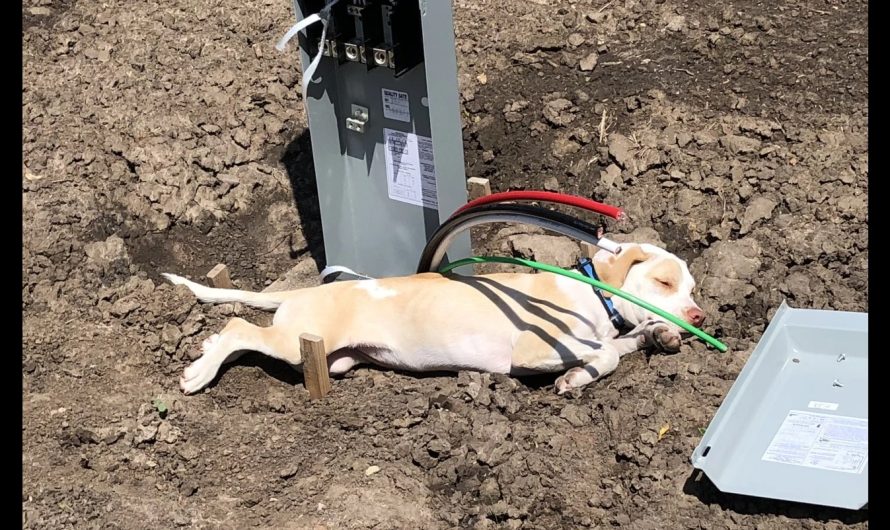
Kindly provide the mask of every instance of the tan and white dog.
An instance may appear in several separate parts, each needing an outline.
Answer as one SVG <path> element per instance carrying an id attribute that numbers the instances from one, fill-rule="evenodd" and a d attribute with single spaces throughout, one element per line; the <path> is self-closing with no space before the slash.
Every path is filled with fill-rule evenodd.
<path id="1" fill-rule="evenodd" d="M 298 336 L 306 331 L 322 337 L 327 348 L 330 373 L 343 374 L 361 362 L 415 372 L 472 370 L 519 375 L 566 371 L 555 381 L 558 393 L 583 386 L 612 373 L 623 355 L 652 345 L 671 352 L 679 349 L 681 328 L 619 297 L 610 299 L 632 331 L 622 336 L 610 319 L 608 310 L 593 288 L 572 279 L 550 273 L 505 273 L 463 277 L 427 273 L 401 277 L 337 282 L 291 291 L 262 293 L 207 287 L 172 274 L 164 274 L 172 283 L 187 285 L 202 302 L 240 302 L 254 307 L 276 311 L 272 325 L 264 328 L 234 317 L 221 332 L 203 341 L 203 355 L 184 370 L 180 383 L 184 393 L 195 393 L 210 384 L 223 363 L 230 362 L 246 351 L 256 351 L 287 362 L 300 370 L 302 362 Z M 695 283 L 686 264 L 672 253 L 651 245 L 625 244 L 617 256 L 601 250 L 592 259 L 598 278 L 699 326 L 704 315 L 691 296 Z"/>

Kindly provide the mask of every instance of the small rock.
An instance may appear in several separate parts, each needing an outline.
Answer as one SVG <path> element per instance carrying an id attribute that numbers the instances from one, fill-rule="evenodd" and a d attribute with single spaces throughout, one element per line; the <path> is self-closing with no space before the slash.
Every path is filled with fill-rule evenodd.
<path id="1" fill-rule="evenodd" d="M 666 29 L 673 32 L 680 32 L 687 28 L 686 17 L 682 15 L 673 15 L 668 17 L 666 21 Z"/>
<path id="2" fill-rule="evenodd" d="M 624 99 L 624 101 L 626 108 L 629 112 L 634 112 L 642 107 L 642 100 L 637 96 L 631 96 Z"/>
<path id="3" fill-rule="evenodd" d="M 600 178 L 601 182 L 610 187 L 614 186 L 621 181 L 621 170 L 618 166 L 614 164 L 610 164 L 604 171 L 600 172 Z"/>
<path id="4" fill-rule="evenodd" d="M 87 429 L 81 428 L 77 428 L 74 432 L 74 434 L 82 444 L 98 444 L 98 437 L 95 432 Z"/>
<path id="5" fill-rule="evenodd" d="M 168 422 L 164 421 L 157 427 L 157 440 L 170 444 L 176 443 L 182 433 L 178 428 L 172 425 Z"/>
<path id="6" fill-rule="evenodd" d="M 436 438 L 427 443 L 427 450 L 431 457 L 438 458 L 448 456 L 451 450 L 451 445 L 447 440 L 440 438 Z"/>
<path id="7" fill-rule="evenodd" d="M 667 247 L 656 230 L 650 227 L 640 227 L 627 234 L 614 233 L 610 235 L 611 239 L 620 243 L 645 243 L 654 245 L 663 248 Z"/>
<path id="8" fill-rule="evenodd" d="M 600 10 L 596 11 L 590 12 L 586 14 L 586 18 L 590 21 L 597 24 L 601 23 L 607 19 L 609 12 L 605 12 Z"/>
<path id="9" fill-rule="evenodd" d="M 514 111 L 508 111 L 504 113 L 505 122 L 506 121 L 509 123 L 516 123 L 521 121 L 523 117 L 521 113 Z"/>
<path id="10" fill-rule="evenodd" d="M 650 430 L 645 430 L 640 435 L 640 439 L 644 444 L 649 445 L 655 445 L 658 441 L 658 434 Z"/>
<path id="11" fill-rule="evenodd" d="M 419 417 L 408 417 L 406 418 L 398 418 L 392 421 L 392 425 L 397 428 L 409 428 L 422 422 L 424 420 Z"/>
<path id="12" fill-rule="evenodd" d="M 692 135 L 687 132 L 679 132 L 676 137 L 677 145 L 682 148 L 685 148 L 692 140 Z"/>
<path id="13" fill-rule="evenodd" d="M 636 451 L 631 443 L 623 442 L 618 445 L 616 449 L 616 455 L 621 459 L 628 460 L 633 460 L 636 456 Z"/>
<path id="14" fill-rule="evenodd" d="M 623 169 L 627 169 L 633 158 L 633 144 L 629 138 L 617 133 L 609 134 L 609 141 L 608 146 L 609 154 L 618 164 Z"/>
<path id="15" fill-rule="evenodd" d="M 578 15 L 577 11 L 573 10 L 569 10 L 563 17 L 563 25 L 567 28 L 571 28 L 577 25 L 578 19 Z"/>
<path id="16" fill-rule="evenodd" d="M 559 182 L 555 177 L 551 176 L 546 179 L 543 184 L 543 188 L 547 191 L 559 191 Z"/>
<path id="17" fill-rule="evenodd" d="M 545 119 L 552 124 L 559 127 L 565 126 L 572 122 L 575 118 L 575 114 L 571 111 L 575 105 L 569 100 L 564 98 L 558 98 L 546 103 L 543 112 Z"/>
<path id="18" fill-rule="evenodd" d="M 274 412 L 281 413 L 285 412 L 286 408 L 286 401 L 282 395 L 276 394 L 272 394 L 267 400 L 267 404 L 270 411 Z"/>
<path id="19" fill-rule="evenodd" d="M 579 33 L 572 33 L 568 38 L 568 44 L 572 47 L 577 47 L 583 44 L 585 40 L 584 36 Z"/>
<path id="20" fill-rule="evenodd" d="M 521 256 L 560 267 L 568 267 L 573 265 L 580 255 L 580 250 L 578 244 L 570 238 L 552 235 L 520 234 L 509 238 L 508 242 L 513 252 Z"/>
<path id="21" fill-rule="evenodd" d="M 754 153 L 759 151 L 761 147 L 761 143 L 759 140 L 737 135 L 727 135 L 720 138 L 720 144 L 732 154 L 734 155 Z"/>
<path id="22" fill-rule="evenodd" d="M 708 129 L 704 129 L 699 131 L 694 134 L 694 139 L 699 146 L 704 146 L 712 144 L 718 141 L 719 135 L 714 130 Z"/>
<path id="23" fill-rule="evenodd" d="M 678 192 L 675 202 L 675 207 L 677 212 L 682 215 L 687 215 L 693 212 L 694 209 L 704 201 L 704 197 L 700 192 L 686 188 L 684 188 Z"/>
<path id="24" fill-rule="evenodd" d="M 561 412 L 560 417 L 566 420 L 574 427 L 579 427 L 588 423 L 590 419 L 589 415 L 579 406 L 570 404 L 565 406 Z"/>
<path id="25" fill-rule="evenodd" d="M 569 138 L 576 140 L 582 144 L 586 145 L 592 141 L 593 137 L 591 133 L 585 129 L 580 127 L 572 130 Z"/>
<path id="26" fill-rule="evenodd" d="M 292 477 L 296 475 L 299 469 L 296 464 L 291 464 L 279 471 L 279 477 L 283 479 L 287 479 Z"/>
<path id="27" fill-rule="evenodd" d="M 158 425 L 152 424 L 146 425 L 137 425 L 136 432 L 134 436 L 134 444 L 137 445 L 144 443 L 153 443 L 156 439 L 158 431 Z"/>
<path id="28" fill-rule="evenodd" d="M 178 347 L 183 335 L 178 327 L 169 323 L 165 323 L 160 334 L 160 339 L 162 342 L 167 353 L 172 353 Z"/>
<path id="29" fill-rule="evenodd" d="M 576 153 L 581 150 L 581 145 L 573 140 L 563 136 L 559 136 L 551 143 L 551 152 L 556 159 L 561 159 L 572 154 Z"/>
<path id="30" fill-rule="evenodd" d="M 188 444 L 180 444 L 176 449 L 176 453 L 182 458 L 187 461 L 193 460 L 199 456 L 200 452 L 198 448 L 192 445 Z"/>
<path id="31" fill-rule="evenodd" d="M 791 274 L 785 279 L 784 284 L 779 287 L 781 292 L 792 295 L 797 300 L 804 300 L 812 294 L 811 283 L 811 278 L 802 272 L 797 271 Z"/>
<path id="32" fill-rule="evenodd" d="M 379 466 L 373 465 L 367 468 L 364 472 L 365 476 L 370 476 L 375 474 L 379 472 L 381 469 Z"/>
<path id="33" fill-rule="evenodd" d="M 755 223 L 761 220 L 770 218 L 774 209 L 778 203 L 767 197 L 760 196 L 752 200 L 741 217 L 740 222 L 740 234 L 744 234 L 748 233 Z"/>
<path id="34" fill-rule="evenodd" d="M 594 70 L 598 62 L 598 55 L 595 51 L 589 54 L 579 62 L 579 68 L 583 71 L 588 72 Z"/>
<path id="35" fill-rule="evenodd" d="M 488 477 L 481 483 L 479 490 L 479 498 L 482 503 L 487 504 L 492 504 L 498 501 L 501 495 L 499 485 L 497 481 L 494 477 Z"/>
<path id="36" fill-rule="evenodd" d="M 104 267 L 116 261 L 128 259 L 128 253 L 124 243 L 123 239 L 115 235 L 111 235 L 104 241 L 89 243 L 84 246 L 84 251 L 87 255 L 87 259 L 91 262 Z"/>
<path id="37" fill-rule="evenodd" d="M 193 495 L 197 492 L 197 485 L 191 481 L 187 480 L 183 481 L 179 488 L 179 493 L 186 497 L 189 497 Z"/>

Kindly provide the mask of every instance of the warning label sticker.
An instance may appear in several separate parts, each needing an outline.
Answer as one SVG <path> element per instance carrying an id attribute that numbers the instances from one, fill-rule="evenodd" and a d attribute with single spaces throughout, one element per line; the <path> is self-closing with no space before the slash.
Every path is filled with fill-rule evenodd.
<path id="1" fill-rule="evenodd" d="M 438 210 L 436 180 L 432 142 L 431 138 L 384 128 L 384 147 L 389 199 L 395 200 Z"/>
<path id="2" fill-rule="evenodd" d="M 868 458 L 868 420 L 864 419 L 791 410 L 788 414 L 763 456 L 762 460 L 833 471 L 852 473 L 862 473 Z"/>
<path id="3" fill-rule="evenodd" d="M 382 93 L 383 113 L 385 118 L 405 122 L 410 122 L 411 120 L 409 101 L 407 93 L 389 89 L 383 88 Z"/>

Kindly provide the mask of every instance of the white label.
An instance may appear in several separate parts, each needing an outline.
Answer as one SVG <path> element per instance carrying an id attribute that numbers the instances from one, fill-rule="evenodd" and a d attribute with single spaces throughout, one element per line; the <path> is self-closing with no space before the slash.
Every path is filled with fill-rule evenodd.
<path id="1" fill-rule="evenodd" d="M 383 88 L 382 91 L 383 113 L 385 118 L 405 122 L 411 122 L 409 101 L 407 93 Z"/>
<path id="2" fill-rule="evenodd" d="M 384 128 L 385 142 L 384 146 L 389 198 L 395 200 L 434 209 L 438 208 L 437 199 L 436 178 L 431 138 Z"/>
<path id="3" fill-rule="evenodd" d="M 838 408 L 839 404 L 835 403 L 815 401 L 810 401 L 807 408 L 819 409 L 823 410 L 836 411 Z"/>
<path id="4" fill-rule="evenodd" d="M 852 473 L 861 473 L 867 461 L 868 453 L 868 419 L 863 419 L 791 410 L 788 414 L 763 456 L 762 460 L 833 471 Z"/>

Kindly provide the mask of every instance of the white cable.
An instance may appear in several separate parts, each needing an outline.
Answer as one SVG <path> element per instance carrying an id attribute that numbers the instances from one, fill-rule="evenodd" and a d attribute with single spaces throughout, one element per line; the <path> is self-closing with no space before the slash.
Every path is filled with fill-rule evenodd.
<path id="1" fill-rule="evenodd" d="M 619 254 L 621 251 L 621 244 L 601 236 L 595 246 L 608 251 L 614 254 Z"/>
<path id="2" fill-rule="evenodd" d="M 331 275 L 337 273 L 345 273 L 363 279 L 372 279 L 374 278 L 364 275 L 360 274 L 349 268 L 344 266 L 335 265 L 331 265 L 326 267 L 321 271 L 320 275 L 320 280 L 323 284 L 326 278 Z"/>
<path id="3" fill-rule="evenodd" d="M 331 8 L 340 0 L 331 0 L 322 10 L 317 13 L 310 15 L 292 26 L 278 42 L 275 47 L 280 51 L 284 51 L 287 44 L 295 35 L 309 26 L 318 22 L 322 22 L 322 32 L 318 48 L 318 52 L 309 65 L 303 72 L 302 84 L 302 93 L 304 102 L 308 96 L 307 92 L 309 83 L 313 77 L 314 73 L 320 62 L 323 55 L 325 39 L 330 16 Z"/>

